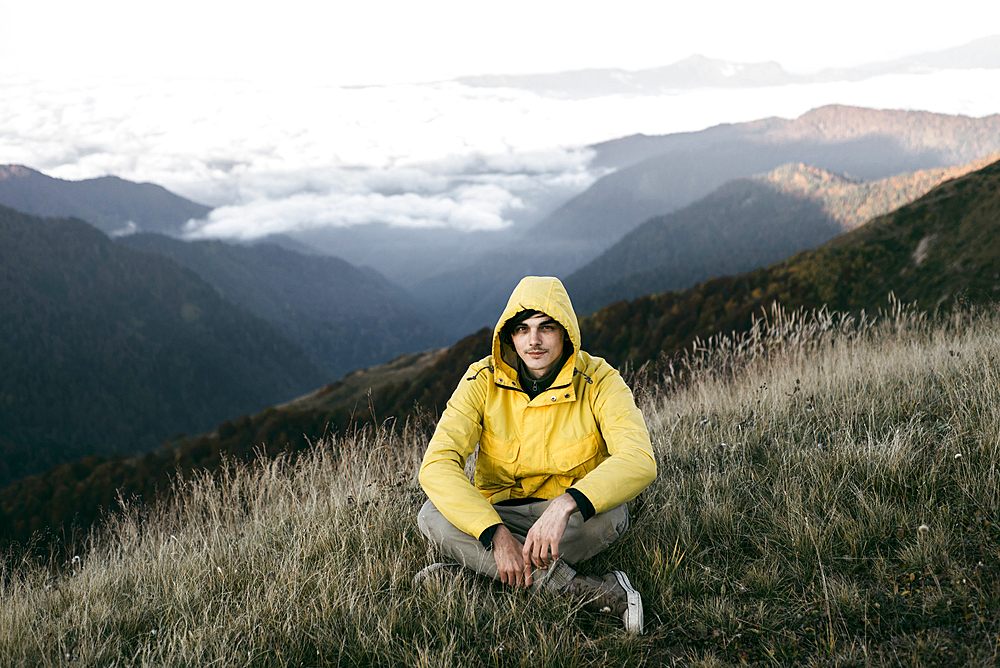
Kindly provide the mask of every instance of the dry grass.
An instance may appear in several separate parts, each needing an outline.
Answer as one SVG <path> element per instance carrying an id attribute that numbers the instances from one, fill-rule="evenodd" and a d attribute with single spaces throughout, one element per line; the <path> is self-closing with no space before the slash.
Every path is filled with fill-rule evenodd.
<path id="1" fill-rule="evenodd" d="M 318 445 L 306 456 L 232 469 L 219 476 L 188 479 L 169 508 L 128 513 L 91 536 L 76 560 L 61 565 L 3 562 L 0 578 L 0 665 L 188 666 L 437 665 L 819 665 L 996 665 L 1000 636 L 1000 319 L 995 313 L 958 314 L 937 322 L 898 307 L 878 320 L 853 320 L 827 314 L 780 314 L 742 340 L 711 340 L 666 374 L 639 373 L 637 388 L 653 437 L 661 474 L 635 507 L 633 529 L 623 541 L 585 566 L 587 573 L 622 567 L 644 594 L 647 634 L 628 638 L 615 620 L 585 612 L 569 601 L 515 591 L 471 576 L 436 578 L 429 587 L 412 587 L 412 575 L 433 559 L 415 528 L 415 514 L 423 498 L 414 476 L 425 443 L 424 430 L 368 432 Z"/>

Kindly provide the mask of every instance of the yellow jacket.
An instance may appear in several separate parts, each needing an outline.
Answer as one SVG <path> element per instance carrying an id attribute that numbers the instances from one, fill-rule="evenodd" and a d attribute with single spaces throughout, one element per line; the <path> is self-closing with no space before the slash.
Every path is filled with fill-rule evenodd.
<path id="1" fill-rule="evenodd" d="M 425 453 L 418 480 L 432 502 L 453 525 L 477 539 L 484 530 L 502 521 L 491 505 L 509 499 L 532 497 L 547 499 L 562 495 L 570 486 L 585 495 L 599 514 L 637 496 L 656 476 L 656 466 L 647 429 L 631 393 L 617 371 L 603 359 L 582 352 L 578 321 L 566 290 L 558 279 L 549 277 L 526 277 L 519 282 L 494 330 L 492 354 L 471 366 L 451 397 Z M 532 400 L 518 388 L 517 354 L 510 345 L 501 343 L 500 333 L 506 321 L 525 309 L 540 310 L 556 320 L 568 331 L 573 350 L 550 388 Z M 479 443 L 474 487 L 463 472 L 466 461 Z"/>

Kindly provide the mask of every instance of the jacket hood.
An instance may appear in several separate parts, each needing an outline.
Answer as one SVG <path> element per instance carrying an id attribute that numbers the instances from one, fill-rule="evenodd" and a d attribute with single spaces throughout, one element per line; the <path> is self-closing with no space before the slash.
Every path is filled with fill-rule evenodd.
<path id="1" fill-rule="evenodd" d="M 494 329 L 492 350 L 494 362 L 498 370 L 512 380 L 517 379 L 517 355 L 512 346 L 501 341 L 501 331 L 508 320 L 525 310 L 537 310 L 545 313 L 557 321 L 567 330 L 574 351 L 568 358 L 554 383 L 564 385 L 564 375 L 570 373 L 570 378 L 581 349 L 581 338 L 578 320 L 567 292 L 560 280 L 554 277 L 527 276 L 523 278 L 514 289 L 503 312 Z"/>

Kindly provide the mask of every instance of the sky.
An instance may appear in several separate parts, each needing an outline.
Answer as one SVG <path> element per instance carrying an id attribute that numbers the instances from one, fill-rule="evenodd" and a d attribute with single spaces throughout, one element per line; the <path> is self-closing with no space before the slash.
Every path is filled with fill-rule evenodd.
<path id="1" fill-rule="evenodd" d="M 920 3 L 847 0 L 836 4 L 792 2 L 534 2 L 478 3 L 431 0 L 420 2 L 247 3 L 177 0 L 168 4 L 113 0 L 0 2 L 0 164 L 24 164 L 59 178 L 80 179 L 112 174 L 136 181 L 150 181 L 217 208 L 209 220 L 192 223 L 192 235 L 244 237 L 321 226 L 388 222 L 394 225 L 489 229 L 535 220 L 602 175 L 590 166 L 587 144 L 636 133 L 662 134 L 775 115 L 792 118 L 825 103 L 920 109 L 977 116 L 1000 112 L 1000 70 L 886 77 L 859 82 L 736 90 L 704 90 L 657 96 L 607 96 L 584 100 L 563 100 L 514 89 L 476 89 L 452 81 L 464 75 L 553 72 L 598 67 L 637 69 L 667 65 L 695 54 L 737 62 L 775 61 L 796 74 L 863 64 L 958 46 L 999 30 L 1000 2 L 961 0 L 923 10 Z"/>
<path id="2" fill-rule="evenodd" d="M 131 0 L 1 0 L 0 17 L 0 72 L 84 76 L 130 74 L 188 77 L 294 79 L 341 86 L 433 81 L 474 74 L 547 72 L 594 67 L 644 68 L 669 64 L 693 54 L 744 62 L 775 60 L 791 71 L 811 71 L 824 67 L 853 65 L 955 46 L 996 31 L 1000 23 L 1000 4 L 992 0 L 954 0 L 946 4 L 893 0 L 842 0 L 836 3 L 810 3 L 799 0 L 682 2 L 562 0 L 509 0 L 501 4 L 448 0 L 368 0 L 364 2 L 288 0 L 279 4 L 224 0 L 174 0 L 169 3 L 142 3 Z"/>

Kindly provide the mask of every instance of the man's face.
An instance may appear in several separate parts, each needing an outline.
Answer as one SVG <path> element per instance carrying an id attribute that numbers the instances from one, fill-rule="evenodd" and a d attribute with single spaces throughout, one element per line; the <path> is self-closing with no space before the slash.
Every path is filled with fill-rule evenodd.
<path id="1" fill-rule="evenodd" d="M 532 378 L 541 378 L 558 364 L 562 356 L 564 341 L 564 328 L 548 315 L 542 313 L 534 315 L 515 327 L 511 337 L 516 351 Z"/>

